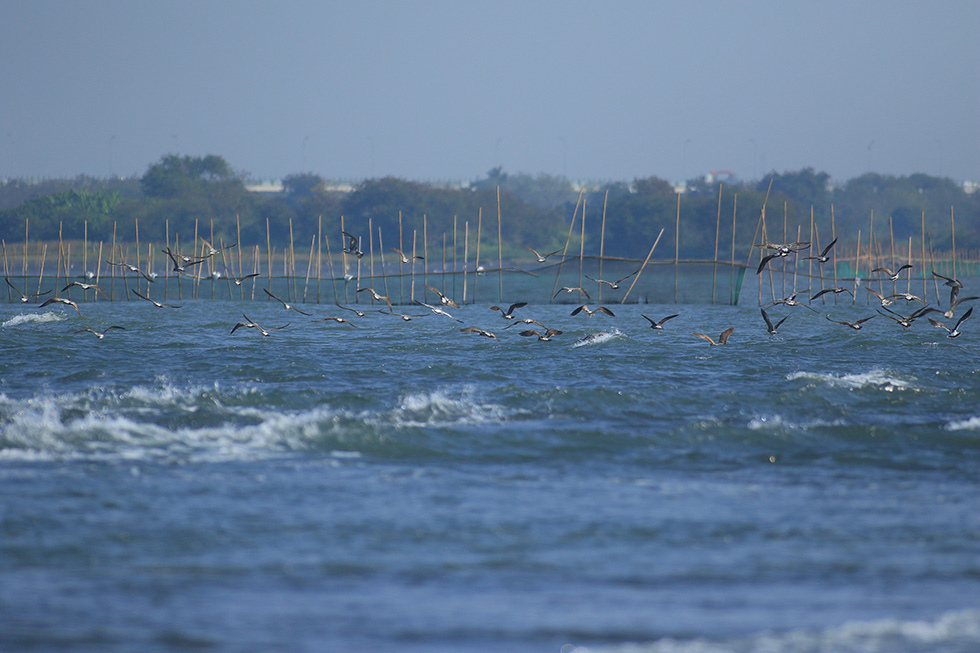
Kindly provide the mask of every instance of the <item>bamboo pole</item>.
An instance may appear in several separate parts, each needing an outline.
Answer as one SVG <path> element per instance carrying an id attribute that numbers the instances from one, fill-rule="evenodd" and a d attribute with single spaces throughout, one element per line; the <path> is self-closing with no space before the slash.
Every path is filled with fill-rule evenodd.
<path id="1" fill-rule="evenodd" d="M 308 288 L 312 270 L 312 266 L 314 259 L 314 249 L 316 245 L 316 236 L 311 237 L 311 243 L 310 252 L 308 258 L 308 267 L 304 289 L 303 298 L 303 303 L 306 303 Z"/>
<path id="2" fill-rule="evenodd" d="M 138 217 L 134 221 L 135 233 L 137 268 L 143 270 L 140 258 L 140 244 L 139 240 Z M 140 277 L 136 277 L 136 288 L 138 292 L 140 288 Z M 149 295 L 148 280 L 146 283 L 146 291 L 148 297 Z"/>
<path id="3" fill-rule="evenodd" d="M 26 292 L 28 259 L 29 237 L 29 218 L 25 218 L 25 240 L 23 256 L 22 271 L 22 275 L 24 278 L 25 293 Z M 40 292 L 40 287 L 37 291 Z"/>
<path id="4" fill-rule="evenodd" d="M 478 211 L 478 221 L 476 247 L 476 255 L 474 276 L 473 289 L 473 303 L 476 304 L 476 298 L 477 284 L 480 272 L 480 255 L 481 243 L 482 221 L 482 207 L 480 207 Z"/>
<path id="5" fill-rule="evenodd" d="M 860 249 L 861 243 L 861 232 L 859 228 L 858 233 L 856 255 L 855 259 L 854 282 L 854 291 L 852 294 L 852 306 L 856 301 L 856 297 L 858 288 L 859 280 Z M 838 293 L 834 293 L 835 301 L 835 306 Z"/>
<path id="6" fill-rule="evenodd" d="M 734 277 L 735 273 L 735 255 L 736 233 L 737 198 L 737 191 L 733 197 L 732 228 L 731 256 L 730 265 L 730 305 L 736 305 Z"/>
<path id="7" fill-rule="evenodd" d="M 584 189 L 580 191 L 570 224 L 568 233 L 562 253 L 562 257 L 557 270 L 556 277 L 552 294 L 551 303 L 554 303 L 554 298 L 557 293 L 557 289 L 563 265 L 574 226 L 579 207 L 581 204 Z"/>
<path id="8" fill-rule="evenodd" d="M 9 277 L 7 253 L 6 251 L 5 240 L 0 239 L 0 243 L 2 243 L 4 273 L 5 277 Z M 12 298 L 11 289 L 8 282 L 6 290 L 8 295 L 8 303 L 12 302 Z M 25 294 L 28 290 L 26 283 L 26 276 L 24 282 Z"/>
<path id="9" fill-rule="evenodd" d="M 112 242 L 110 253 L 110 258 L 115 256 L 116 238 L 116 232 L 117 224 L 115 220 L 113 223 Z M 114 288 L 115 266 L 110 266 L 110 298 L 114 298 Z M 40 286 L 40 280 L 39 282 L 39 288 Z"/>
<path id="10" fill-rule="evenodd" d="M 925 264 L 926 260 L 925 255 L 925 246 L 926 238 L 925 225 L 924 210 L 921 213 L 921 232 L 920 237 L 921 257 L 923 288 L 923 300 L 928 303 L 927 290 L 927 279 L 925 269 Z"/>
<path id="11" fill-rule="evenodd" d="M 717 206 L 716 225 L 715 244 L 713 260 L 712 277 L 712 289 L 711 304 L 715 305 L 716 278 L 717 274 L 717 266 L 719 250 L 720 226 L 720 221 L 722 198 L 722 192 L 723 184 L 719 183 L 719 189 Z"/>
<path id="12" fill-rule="evenodd" d="M 292 217 L 288 217 L 289 237 L 289 249 L 288 254 L 285 258 L 284 265 L 288 262 L 287 289 L 287 296 L 294 300 L 298 300 L 298 294 L 295 287 L 295 263 L 294 240 L 294 234 L 293 230 Z M 292 286 L 292 292 L 290 292 L 290 286 Z"/>
<path id="13" fill-rule="evenodd" d="M 604 255 L 604 238 L 606 219 L 606 214 L 609 190 L 606 189 L 604 197 L 600 231 L 600 242 L 599 265 L 599 279 L 603 278 L 602 274 Z M 598 284 L 598 300 L 601 304 L 602 292 L 602 284 Z"/>
<path id="14" fill-rule="evenodd" d="M 404 277 L 402 257 L 400 255 L 399 260 L 399 304 L 404 304 L 404 292 L 403 285 Z M 403 252 L 405 251 L 403 239 L 403 223 L 402 212 L 399 211 L 398 219 L 399 231 L 399 249 Z"/>
<path id="15" fill-rule="evenodd" d="M 951 204 L 950 209 L 951 239 L 952 249 L 952 271 L 951 278 L 957 279 L 957 260 L 955 238 L 954 210 Z"/>
<path id="16" fill-rule="evenodd" d="M 465 306 L 466 301 L 467 291 L 468 250 L 469 246 L 468 239 L 468 220 L 464 222 L 464 255 L 463 278 L 463 287 L 462 302 Z"/>
<path id="17" fill-rule="evenodd" d="M 96 267 L 96 273 L 95 280 L 97 286 L 100 282 L 102 257 L 103 241 L 99 240 L 99 252 L 98 259 Z M 110 294 L 109 299 L 112 302 L 112 298 Z"/>
<path id="18" fill-rule="evenodd" d="M 260 244 L 255 244 L 253 249 L 252 264 L 252 270 L 250 273 L 260 273 Z M 253 280 L 251 288 L 251 295 L 250 300 L 254 302 L 256 289 L 257 285 L 258 277 L 253 277 Z M 271 272 L 271 265 L 270 270 Z"/>
<path id="19" fill-rule="evenodd" d="M 329 243 L 329 236 L 324 233 L 324 243 L 326 247 L 328 263 L 334 298 L 334 303 L 339 305 L 339 295 L 336 286 L 336 277 L 332 259 L 331 249 Z M 345 302 L 346 300 L 346 287 L 345 289 Z M 345 284 L 346 286 L 346 279 Z"/>
<path id="20" fill-rule="evenodd" d="M 819 237 L 814 220 L 814 208 L 811 203 L 810 210 L 810 227 L 811 257 L 813 256 L 812 252 L 818 252 L 822 251 L 819 245 Z M 812 283 L 812 277 L 813 259 L 809 257 L 808 262 L 808 275 L 807 273 L 808 284 Z M 794 292 L 796 292 L 796 287 L 794 283 Z M 822 270 L 821 272 L 821 284 L 822 282 Z"/>
<path id="21" fill-rule="evenodd" d="M 502 276 L 503 272 L 502 259 L 502 230 L 501 225 L 502 221 L 501 214 L 500 191 L 499 184 L 496 188 L 498 239 L 498 281 L 499 285 L 498 296 L 498 301 L 503 302 L 502 296 L 503 292 L 503 285 Z"/>
<path id="22" fill-rule="evenodd" d="M 321 303 L 321 282 L 322 260 L 322 215 L 318 217 L 318 229 L 316 238 L 317 248 L 317 304 Z"/>
<path id="23" fill-rule="evenodd" d="M 266 220 L 267 232 L 267 258 L 268 262 L 267 277 L 267 288 L 268 292 L 272 292 L 272 249 L 271 242 L 270 221 L 268 217 Z"/>
<path id="24" fill-rule="evenodd" d="M 453 247 L 452 254 L 453 252 L 452 296 L 455 301 L 458 298 L 456 284 L 458 247 L 457 238 L 458 215 L 454 215 L 453 222 Z M 445 292 L 445 284 L 442 291 Z"/>
<path id="25" fill-rule="evenodd" d="M 380 258 L 381 272 L 385 291 L 384 292 L 385 296 L 390 296 L 388 293 L 388 283 L 384 261 L 384 252 L 381 227 L 379 225 L 378 230 L 378 234 Z"/>
<path id="26" fill-rule="evenodd" d="M 416 252 L 417 230 L 413 230 L 413 238 L 411 266 L 411 275 L 410 298 L 411 302 L 415 303 L 415 266 Z"/>
<path id="27" fill-rule="evenodd" d="M 87 218 L 83 223 L 83 267 L 83 276 L 88 277 L 88 267 L 87 262 L 88 246 L 87 223 Z M 99 293 L 94 293 L 97 295 Z"/>
<path id="28" fill-rule="evenodd" d="M 662 227 L 659 233 L 645 260 L 626 293 L 620 303 L 624 305 L 633 288 L 642 274 L 654 251 L 664 231 Z"/>
<path id="29" fill-rule="evenodd" d="M 674 303 L 677 304 L 678 294 L 678 283 L 679 261 L 679 240 L 680 218 L 680 195 L 679 191 L 676 195 L 676 207 L 675 230 L 675 249 L 674 272 Z"/>
<path id="30" fill-rule="evenodd" d="M 240 279 L 243 275 L 242 252 L 240 222 L 240 215 L 236 213 L 236 228 L 238 263 L 238 271 L 236 276 Z M 244 295 L 244 288 L 240 286 L 240 299 L 243 299 Z M 253 278 L 252 285 L 254 292 L 255 282 L 255 278 Z M 257 270 L 252 269 L 251 273 L 253 273 Z"/>
<path id="31" fill-rule="evenodd" d="M 422 262 L 423 270 L 423 298 L 427 300 L 427 291 L 424 287 L 428 285 L 427 272 L 429 260 L 427 232 L 427 215 L 423 212 L 423 264 Z M 414 249 L 414 241 L 413 244 L 413 255 L 415 254 Z M 413 259 L 413 271 L 414 269 L 414 257 Z"/>
<path id="32" fill-rule="evenodd" d="M 39 295 L 43 277 L 44 271 L 44 266 L 46 258 L 47 243 L 44 243 L 42 247 L 41 254 L 41 260 L 39 268 L 38 277 L 38 285 L 37 292 Z M 26 277 L 25 279 L 25 287 L 26 285 Z"/>
<path id="33" fill-rule="evenodd" d="M 375 275 L 374 246 L 373 248 L 373 219 L 369 217 L 368 221 L 369 243 L 369 263 L 370 267 L 369 274 L 373 284 L 373 279 Z"/>
<path id="34" fill-rule="evenodd" d="M 584 262 L 585 225 L 586 219 L 586 199 L 583 197 L 582 210 L 580 246 L 580 273 L 578 287 L 583 288 Z"/>
<path id="35" fill-rule="evenodd" d="M 164 301 L 166 301 L 168 292 L 170 271 L 170 266 L 165 264 L 164 267 Z M 169 219 L 165 219 L 165 246 L 168 250 L 170 245 L 169 232 Z M 115 224 L 114 222 L 113 239 L 113 252 L 115 248 Z M 128 298 L 128 288 L 127 290 L 127 300 Z"/>
<path id="36" fill-rule="evenodd" d="M 197 299 L 200 282 L 201 270 L 201 266 L 198 265 L 192 277 L 192 295 L 194 299 Z M 194 255 L 199 242 L 198 219 L 195 219 L 194 228 L 194 236 L 191 247 L 192 256 Z M 137 278 L 137 284 L 139 281 Z"/>
<path id="37" fill-rule="evenodd" d="M 833 262 L 834 288 L 839 287 L 837 273 L 837 250 L 835 246 L 833 250 Z M 831 234 L 832 240 L 836 240 L 835 216 L 834 205 L 831 203 L 831 216 L 832 220 L 831 224 L 832 232 Z M 821 289 L 823 289 L 823 281 L 821 277 Z"/>

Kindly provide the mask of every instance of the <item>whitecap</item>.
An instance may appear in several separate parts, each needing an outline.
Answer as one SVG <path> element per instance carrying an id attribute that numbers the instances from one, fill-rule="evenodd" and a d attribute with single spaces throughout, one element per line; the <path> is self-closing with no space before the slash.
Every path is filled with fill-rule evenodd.
<path id="1" fill-rule="evenodd" d="M 953 421 L 947 424 L 945 428 L 950 431 L 969 430 L 980 430 L 980 416 L 976 416 L 963 420 Z"/>
<path id="2" fill-rule="evenodd" d="M 572 347 L 579 347 L 587 345 L 595 345 L 600 344 L 624 335 L 619 329 L 614 328 L 608 331 L 589 333 L 572 345 Z"/>
<path id="3" fill-rule="evenodd" d="M 471 387 L 465 387 L 460 390 L 450 391 L 439 389 L 407 395 L 402 397 L 397 408 L 390 413 L 390 420 L 396 426 L 406 426 L 410 427 L 462 425 L 503 421 L 508 419 L 516 412 L 501 405 L 479 400 Z"/>
<path id="4" fill-rule="evenodd" d="M 823 629 L 798 629 L 782 632 L 764 631 L 754 634 L 727 639 L 692 638 L 688 639 L 668 637 L 648 643 L 635 643 L 599 648 L 568 647 L 569 653 L 584 653 L 601 650 L 611 653 L 741 653 L 818 653 L 824 651 L 847 653 L 888 653 L 892 651 L 933 651 L 938 652 L 980 650 L 980 610 L 950 611 L 931 620 L 906 620 L 891 618 L 869 621 L 854 621 Z"/>
<path id="5" fill-rule="evenodd" d="M 821 381 L 833 386 L 852 388 L 879 387 L 888 392 L 896 390 L 914 389 L 914 385 L 909 381 L 902 379 L 891 373 L 884 370 L 875 369 L 867 372 L 850 374 L 841 374 L 810 372 L 798 372 L 790 373 L 786 378 L 791 381 L 801 379 L 806 380 Z"/>
<path id="6" fill-rule="evenodd" d="M 25 313 L 19 314 L 3 322 L 0 326 L 7 327 L 18 326 L 24 324 L 30 324 L 54 322 L 61 321 L 67 319 L 62 315 L 49 311 L 41 313 Z"/>

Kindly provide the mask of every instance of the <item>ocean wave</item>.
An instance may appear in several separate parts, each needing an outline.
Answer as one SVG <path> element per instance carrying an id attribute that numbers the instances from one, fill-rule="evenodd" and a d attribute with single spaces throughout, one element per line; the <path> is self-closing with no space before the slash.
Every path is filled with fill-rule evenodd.
<path id="1" fill-rule="evenodd" d="M 615 338 L 622 337 L 626 334 L 616 328 L 613 328 L 608 331 L 596 332 L 587 334 L 572 345 L 572 347 L 579 347 L 589 345 L 595 345 L 607 342 Z"/>
<path id="2" fill-rule="evenodd" d="M 907 651 L 953 653 L 980 650 L 980 610 L 949 611 L 933 620 L 903 620 L 890 618 L 873 621 L 855 621 L 824 629 L 800 629 L 783 632 L 766 631 L 747 636 L 728 639 L 690 638 L 665 638 L 649 643 L 633 643 L 600 648 L 562 647 L 562 653 L 586 653 L 590 651 L 603 651 L 607 653 L 819 653 L 827 651 L 838 653 L 889 653 L 893 651 Z"/>
<path id="3" fill-rule="evenodd" d="M 19 314 L 3 322 L 0 326 L 5 327 L 11 327 L 26 324 L 32 324 L 53 322 L 62 321 L 68 318 L 53 312 L 48 311 L 41 313 L 25 313 Z"/>
<path id="4" fill-rule="evenodd" d="M 122 391 L 96 390 L 15 400 L 0 394 L 0 459 L 37 460 L 44 459 L 151 460 L 199 462 L 264 459 L 302 452 L 350 452 L 355 456 L 365 452 L 397 456 L 408 447 L 417 452 L 419 429 L 435 431 L 508 421 L 521 411 L 481 399 L 472 388 L 440 389 L 404 395 L 393 405 L 354 409 L 342 400 L 298 410 L 285 410 L 255 387 L 180 386 L 162 381 L 153 385 L 132 387 Z M 410 431 L 413 435 L 400 438 L 400 433 Z"/>
<path id="5" fill-rule="evenodd" d="M 952 431 L 969 430 L 980 430 L 980 416 L 976 416 L 963 420 L 952 421 L 946 425 L 946 430 Z"/>
<path id="6" fill-rule="evenodd" d="M 867 372 L 848 374 L 842 374 L 807 372 L 797 372 L 791 373 L 786 377 L 788 381 L 801 380 L 819 381 L 834 386 L 852 388 L 877 387 L 889 392 L 897 390 L 916 389 L 912 382 L 902 378 L 895 374 L 885 370 L 875 369 Z"/>

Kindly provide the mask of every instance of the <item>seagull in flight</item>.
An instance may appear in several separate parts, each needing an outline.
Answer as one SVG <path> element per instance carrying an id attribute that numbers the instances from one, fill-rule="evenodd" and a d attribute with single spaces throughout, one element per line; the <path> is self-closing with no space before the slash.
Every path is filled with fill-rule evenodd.
<path id="1" fill-rule="evenodd" d="M 960 335 L 959 326 L 972 315 L 973 308 L 971 307 L 968 311 L 963 314 L 957 321 L 952 329 L 951 329 L 943 323 L 928 317 L 927 319 L 933 326 L 947 330 L 947 338 L 954 338 Z"/>
<path id="2" fill-rule="evenodd" d="M 391 315 L 398 317 L 407 322 L 412 320 L 414 318 L 422 318 L 427 316 L 429 314 L 403 314 L 391 311 L 383 311 L 382 309 L 381 313 Z"/>
<path id="3" fill-rule="evenodd" d="M 154 278 L 149 275 L 138 268 L 137 266 L 122 262 L 117 263 L 105 260 L 106 263 L 111 266 L 125 267 L 131 272 L 137 273 L 144 277 L 148 282 L 153 282 Z"/>
<path id="4" fill-rule="evenodd" d="M 893 281 L 897 281 L 902 271 L 906 269 L 911 269 L 913 266 L 910 264 L 906 264 L 899 267 L 897 271 L 893 272 L 887 267 L 881 267 L 873 269 L 872 273 L 878 272 L 882 272 L 886 275 L 889 280 Z"/>
<path id="5" fill-rule="evenodd" d="M 81 315 L 78 305 L 73 300 L 57 297 L 52 297 L 44 302 L 37 307 L 40 308 L 56 303 L 59 303 L 73 307 L 80 317 Z"/>
<path id="6" fill-rule="evenodd" d="M 499 341 L 497 337 L 494 333 L 475 327 L 467 327 L 459 330 L 464 333 L 476 333 L 482 336 L 494 339 Z"/>
<path id="7" fill-rule="evenodd" d="M 359 239 L 346 231 L 341 231 L 347 240 L 347 242 L 342 251 L 346 253 L 355 254 L 359 260 L 365 253 L 359 249 Z"/>
<path id="8" fill-rule="evenodd" d="M 824 294 L 832 292 L 836 295 L 846 292 L 847 293 L 854 297 L 853 292 L 849 289 L 845 287 L 838 287 L 834 288 L 830 288 L 824 289 L 818 292 L 810 297 L 811 301 L 812 301 Z"/>
<path id="9" fill-rule="evenodd" d="M 378 301 L 382 301 L 386 303 L 389 309 L 389 311 L 393 312 L 392 302 L 390 301 L 389 297 L 380 294 L 371 287 L 365 287 L 357 290 L 358 293 L 368 291 L 366 292 L 370 292 L 374 300 Z"/>
<path id="10" fill-rule="evenodd" d="M 831 249 L 835 244 L 837 242 L 837 238 L 834 238 L 832 242 L 823 249 L 821 253 L 817 256 L 810 256 L 804 257 L 804 260 L 816 260 L 820 263 L 828 262 L 830 258 L 828 254 Z"/>
<path id="11" fill-rule="evenodd" d="M 89 328 L 78 330 L 72 333 L 77 334 L 88 332 L 93 334 L 100 340 L 104 339 L 105 336 L 108 331 L 114 329 L 125 330 L 125 328 L 120 326 L 108 326 L 103 332 L 99 332 L 93 329 Z"/>
<path id="12" fill-rule="evenodd" d="M 207 248 L 208 252 L 207 257 L 213 256 L 223 250 L 230 249 L 236 247 L 238 243 L 234 243 L 230 245 L 219 248 L 215 248 L 211 243 L 202 237 L 199 237 Z"/>
<path id="13" fill-rule="evenodd" d="M 702 333 L 693 332 L 692 335 L 703 339 L 710 343 L 713 346 L 725 345 L 735 329 L 734 326 L 727 329 L 721 333 L 717 342 L 713 340 L 710 336 Z"/>
<path id="14" fill-rule="evenodd" d="M 591 298 L 587 291 L 580 287 L 566 287 L 568 286 L 560 288 L 553 296 L 553 300 L 560 292 L 564 291 L 568 293 L 578 292 L 584 295 L 586 299 L 591 299 Z"/>
<path id="15" fill-rule="evenodd" d="M 62 293 L 66 291 L 70 288 L 76 286 L 80 287 L 85 291 L 92 289 L 96 290 L 108 299 L 108 297 L 104 291 L 96 284 L 90 284 L 77 281 L 73 281 L 66 286 L 66 287 L 62 289 Z"/>
<path id="16" fill-rule="evenodd" d="M 775 324 L 771 321 L 770 317 L 764 308 L 759 310 L 761 310 L 761 314 L 766 324 L 767 328 L 767 332 L 771 335 L 777 335 L 778 329 L 787 318 L 788 320 L 788 316 L 784 317 Z"/>
<path id="17" fill-rule="evenodd" d="M 544 334 L 539 333 L 537 330 L 533 329 L 523 330 L 519 335 L 527 337 L 533 336 L 537 336 L 539 341 L 550 341 L 555 336 L 563 334 L 561 330 L 551 328 L 546 330 Z"/>
<path id="18" fill-rule="evenodd" d="M 855 330 L 861 330 L 863 323 L 864 323 L 875 317 L 875 315 L 868 317 L 862 319 L 855 322 L 841 321 L 833 320 L 829 315 L 824 317 L 828 320 L 842 325 L 847 326 Z"/>
<path id="19" fill-rule="evenodd" d="M 641 316 L 647 320 L 650 324 L 650 328 L 656 330 L 663 330 L 663 325 L 665 322 L 678 316 L 678 314 L 669 315 L 657 321 L 645 315 L 641 314 Z"/>
<path id="20" fill-rule="evenodd" d="M 950 292 L 950 304 L 948 309 L 944 312 L 944 316 L 948 319 L 952 319 L 956 308 L 963 302 L 980 299 L 980 297 L 974 296 L 959 298 L 960 287 L 956 286 L 952 286 Z"/>
<path id="21" fill-rule="evenodd" d="M 569 315 L 574 316 L 581 312 L 585 312 L 590 317 L 597 313 L 604 313 L 614 317 L 616 315 L 611 310 L 604 306 L 600 306 L 595 309 L 591 309 L 586 305 L 582 305 L 574 309 Z"/>
<path id="22" fill-rule="evenodd" d="M 173 263 L 172 271 L 179 274 L 186 271 L 190 267 L 202 263 L 205 259 L 198 259 L 196 260 L 190 257 L 175 255 L 168 247 L 161 251 L 167 254 Z M 178 262 L 178 258 L 180 258 L 180 262 Z"/>
<path id="23" fill-rule="evenodd" d="M 640 271 L 637 269 L 629 274 L 615 281 L 610 282 L 606 280 L 598 279 L 593 278 L 588 275 L 583 275 L 587 278 L 599 284 L 604 284 L 609 285 L 611 289 L 619 289 L 619 284 L 633 276 Z"/>
<path id="24" fill-rule="evenodd" d="M 276 296 L 267 289 L 263 288 L 263 291 L 270 297 L 281 303 L 284 307 L 285 310 L 293 310 L 303 315 L 307 316 L 311 316 L 311 314 L 303 311 L 295 307 Z"/>
<path id="25" fill-rule="evenodd" d="M 445 310 L 440 307 L 432 305 L 416 300 L 416 304 L 417 303 L 430 309 L 432 313 L 437 315 L 441 315 L 458 322 L 463 324 L 463 321 L 456 318 L 449 313 Z"/>
<path id="26" fill-rule="evenodd" d="M 258 277 L 260 273 L 256 272 L 241 277 L 237 277 L 232 274 L 227 278 L 234 282 L 236 286 L 241 286 L 244 281 L 250 278 Z"/>
<path id="27" fill-rule="evenodd" d="M 440 299 L 441 304 L 450 306 L 454 308 L 460 308 L 458 304 L 439 290 L 433 287 L 426 284 L 423 284 L 425 288 L 431 291 L 437 295 Z"/>
<path id="28" fill-rule="evenodd" d="M 952 287 L 963 288 L 962 282 L 956 279 L 942 275 L 932 270 L 932 274 L 936 277 L 943 279 L 945 283 L 943 284 Z"/>
<path id="29" fill-rule="evenodd" d="M 409 256 L 404 253 L 401 249 L 392 247 L 391 249 L 399 254 L 401 263 L 406 264 L 411 263 L 415 259 L 424 260 L 424 256 Z"/>
<path id="30" fill-rule="evenodd" d="M 325 317 L 313 321 L 334 321 L 343 324 L 347 324 L 352 327 L 359 328 L 357 325 L 343 317 Z"/>
<path id="31" fill-rule="evenodd" d="M 43 292 L 30 294 L 26 294 L 21 291 L 15 286 L 12 283 L 9 278 L 5 277 L 6 282 L 9 287 L 19 294 L 21 303 L 25 303 L 29 302 L 33 298 L 37 298 L 47 294 L 51 292 L 50 289 Z"/>
<path id="32" fill-rule="evenodd" d="M 544 263 L 548 257 L 558 254 L 562 250 L 556 250 L 552 252 L 546 254 L 542 254 L 533 248 L 526 245 L 524 246 L 531 251 L 535 256 L 538 263 Z"/>
<path id="33" fill-rule="evenodd" d="M 140 298 L 145 300 L 153 304 L 158 308 L 168 308 L 177 309 L 182 307 L 178 305 L 164 304 L 150 298 L 150 297 L 143 295 L 133 288 L 132 290 L 133 293 Z"/>
<path id="34" fill-rule="evenodd" d="M 891 299 L 883 296 L 880 293 L 868 286 L 865 286 L 866 290 L 871 294 L 875 296 L 879 301 L 882 307 L 886 307 L 894 303 Z"/>
<path id="35" fill-rule="evenodd" d="M 505 312 L 500 306 L 491 306 L 489 310 L 498 311 L 502 313 L 502 317 L 509 320 L 514 318 L 514 311 L 527 305 L 527 302 L 516 302 L 518 303 L 511 304 Z"/>
<path id="36" fill-rule="evenodd" d="M 804 303 L 796 301 L 796 296 L 801 292 L 808 292 L 808 289 L 801 291 L 795 292 L 788 296 L 782 299 L 774 301 L 770 304 L 770 307 L 781 304 L 792 307 L 795 306 L 802 306 L 814 312 L 818 312 L 815 309 Z"/>
<path id="37" fill-rule="evenodd" d="M 231 333 L 232 335 L 238 328 L 256 328 L 262 336 L 268 337 L 272 331 L 284 329 L 289 326 L 289 323 L 281 326 L 267 329 L 262 327 L 249 318 L 243 313 L 244 322 L 239 322 L 232 328 Z"/>

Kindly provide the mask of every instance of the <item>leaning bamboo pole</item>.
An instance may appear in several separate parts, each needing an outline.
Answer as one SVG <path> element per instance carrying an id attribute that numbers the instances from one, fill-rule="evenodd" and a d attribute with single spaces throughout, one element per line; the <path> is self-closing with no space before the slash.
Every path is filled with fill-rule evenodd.
<path id="1" fill-rule="evenodd" d="M 404 304 L 404 293 L 403 282 L 404 278 L 403 265 L 403 257 L 399 257 L 399 304 Z M 403 228 L 402 212 L 400 210 L 398 215 L 399 235 L 399 249 L 404 253 Z"/>
<path id="2" fill-rule="evenodd" d="M 838 283 L 837 268 L 837 250 L 835 246 L 833 250 L 833 262 L 834 288 L 839 287 Z M 831 204 L 831 234 L 832 240 L 836 240 L 835 213 L 833 204 Z M 821 290 L 823 287 L 822 278 L 821 280 Z"/>
<path id="3" fill-rule="evenodd" d="M 629 288 L 620 303 L 624 305 L 636 283 L 637 283 L 652 255 L 664 231 L 662 227 L 644 262 L 641 266 Z"/>
<path id="4" fill-rule="evenodd" d="M 389 297 L 388 290 L 388 283 L 384 261 L 384 252 L 381 227 L 379 225 L 378 230 L 379 247 L 381 271 L 384 288 L 384 295 Z"/>
<path id="5" fill-rule="evenodd" d="M 6 249 L 5 240 L 0 240 L 0 243 L 2 243 L 3 257 L 3 264 L 5 278 L 9 276 L 8 265 L 7 253 Z M 12 301 L 11 289 L 8 281 L 6 290 L 8 295 L 8 304 Z M 28 289 L 26 283 L 26 276 L 23 285 L 26 294 Z"/>
<path id="6" fill-rule="evenodd" d="M 562 256 L 558 266 L 557 272 L 552 294 L 551 302 L 554 303 L 554 298 L 557 294 L 557 289 L 563 265 L 574 226 L 579 207 L 581 205 L 584 189 L 580 191 L 578 198 L 569 227 L 569 229 L 565 244 L 562 252 Z"/>
<path id="7" fill-rule="evenodd" d="M 859 228 L 858 233 L 856 254 L 855 258 L 854 279 L 854 290 L 852 293 L 852 306 L 856 301 L 856 296 L 860 277 L 859 274 L 860 261 L 861 239 L 861 231 Z M 835 302 L 836 306 L 836 298 L 839 293 L 834 292 Z"/>
<path id="8" fill-rule="evenodd" d="M 238 271 L 236 276 L 240 279 L 243 275 L 242 254 L 240 220 L 239 214 L 236 214 L 236 226 L 238 258 Z M 240 286 L 240 299 L 243 299 L 244 293 L 244 288 Z M 253 278 L 252 286 L 254 291 L 255 282 Z M 256 272 L 253 268 L 252 273 Z"/>
<path id="9" fill-rule="evenodd" d="M 583 288 L 584 262 L 585 227 L 586 217 L 586 200 L 583 197 L 581 226 L 580 247 L 580 255 L 579 260 L 580 264 L 579 268 L 579 282 L 578 284 L 579 288 Z"/>
<path id="10" fill-rule="evenodd" d="M 927 302 L 928 301 L 927 294 L 927 279 L 925 271 L 925 264 L 926 260 L 925 255 L 925 246 L 926 238 L 925 225 L 924 210 L 921 213 L 921 233 L 920 238 L 922 270 L 923 290 L 923 300 Z"/>
<path id="11" fill-rule="evenodd" d="M 462 302 L 465 306 L 467 293 L 468 256 L 469 242 L 468 233 L 469 235 L 468 224 L 468 220 L 464 222 L 464 254 L 463 277 Z"/>
<path id="12" fill-rule="evenodd" d="M 312 266 L 314 259 L 314 250 L 316 243 L 316 236 L 311 237 L 311 243 L 310 252 L 308 258 L 308 267 L 303 295 L 303 302 L 306 303 L 307 299 L 307 293 L 312 270 Z"/>
<path id="13" fill-rule="evenodd" d="M 737 192 L 733 197 L 732 228 L 731 253 L 730 266 L 730 305 L 735 305 L 737 300 L 735 293 L 735 285 L 734 281 L 735 269 L 735 255 L 736 233 L 737 199 Z"/>
<path id="14" fill-rule="evenodd" d="M 332 284 L 334 299 L 334 303 L 339 304 L 339 297 L 336 285 L 336 277 L 332 260 L 332 256 L 329 241 L 329 236 L 324 233 L 324 244 L 326 248 L 330 279 Z M 345 289 L 345 302 L 346 300 L 346 287 Z"/>
<path id="15" fill-rule="evenodd" d="M 110 258 L 115 257 L 116 237 L 116 232 L 117 224 L 115 220 L 113 223 L 112 242 L 110 253 Z M 110 265 L 110 291 L 109 296 L 114 299 L 114 291 L 115 265 Z"/>

